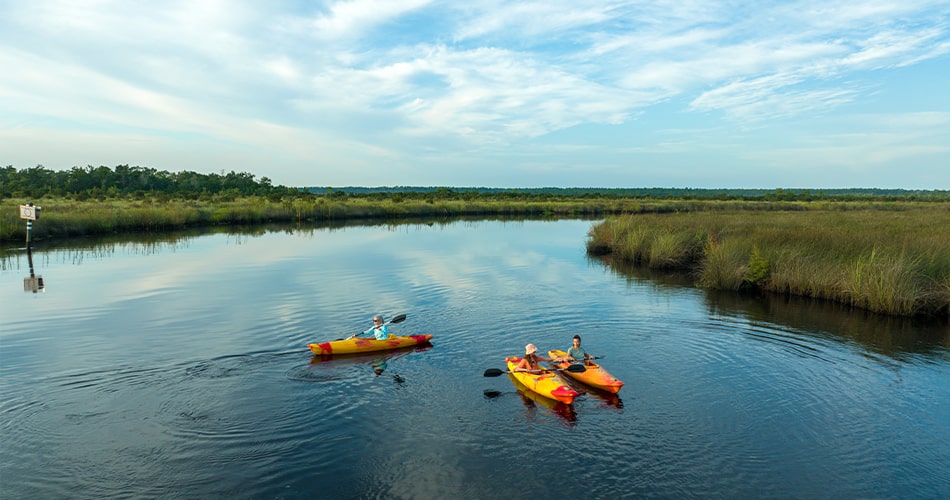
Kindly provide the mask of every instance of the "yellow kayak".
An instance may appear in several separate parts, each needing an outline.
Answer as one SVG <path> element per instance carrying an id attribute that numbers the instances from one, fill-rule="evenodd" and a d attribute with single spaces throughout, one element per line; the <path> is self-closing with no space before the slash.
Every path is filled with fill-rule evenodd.
<path id="1" fill-rule="evenodd" d="M 430 334 L 403 336 L 390 335 L 387 340 L 378 340 L 374 338 L 352 338 L 320 343 L 312 343 L 307 345 L 314 355 L 327 356 L 341 354 L 352 354 L 395 349 L 426 344 L 434 337 Z"/>
<path id="2" fill-rule="evenodd" d="M 590 386 L 615 394 L 623 387 L 624 383 L 615 377 L 596 363 L 588 360 L 584 362 L 585 371 L 577 373 L 565 370 L 564 373 L 581 382 Z M 551 359 L 565 358 L 568 354 L 564 351 L 558 350 L 551 350 L 547 353 Z M 565 361 L 558 363 L 552 363 L 559 368 L 567 368 L 572 363 Z"/>
<path id="3" fill-rule="evenodd" d="M 506 358 L 508 370 L 515 379 L 529 389 L 545 397 L 560 401 L 570 405 L 579 393 L 562 382 L 555 372 L 544 370 L 537 372 L 514 371 L 521 358 L 513 356 Z"/>

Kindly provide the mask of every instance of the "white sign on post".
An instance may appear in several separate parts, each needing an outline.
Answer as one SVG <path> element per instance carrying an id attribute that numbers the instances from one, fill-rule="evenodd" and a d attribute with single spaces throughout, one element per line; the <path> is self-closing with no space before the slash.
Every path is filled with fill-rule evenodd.
<path id="1" fill-rule="evenodd" d="M 35 206 L 31 205 L 20 205 L 20 218 L 30 220 L 36 220 L 39 218 L 41 207 Z"/>

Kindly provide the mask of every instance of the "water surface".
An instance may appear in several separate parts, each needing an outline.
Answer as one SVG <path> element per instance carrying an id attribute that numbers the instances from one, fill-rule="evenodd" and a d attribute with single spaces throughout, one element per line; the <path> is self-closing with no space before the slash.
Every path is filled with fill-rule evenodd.
<path id="1" fill-rule="evenodd" d="M 487 221 L 269 230 L 241 234 L 215 233 L 34 248 L 34 274 L 44 276 L 45 292 L 23 292 L 23 279 L 31 275 L 25 251 L 4 249 L 0 262 L 0 495 L 7 498 L 184 497 L 307 498 L 498 498 L 524 494 L 617 497 L 937 498 L 950 496 L 950 358 L 947 326 L 856 313 L 822 303 L 705 292 L 673 277 L 613 268 L 584 254 L 587 220 L 509 222 Z M 506 377 L 484 378 L 486 368 L 504 368 L 504 356 L 522 353 L 524 343 L 565 350 L 574 334 L 626 385 L 617 397 L 587 390 L 570 406 L 536 397 Z M 374 313 L 409 315 L 393 333 L 434 333 L 432 346 L 382 354 L 325 359 L 311 356 L 305 344 L 343 337 L 367 328 Z"/>

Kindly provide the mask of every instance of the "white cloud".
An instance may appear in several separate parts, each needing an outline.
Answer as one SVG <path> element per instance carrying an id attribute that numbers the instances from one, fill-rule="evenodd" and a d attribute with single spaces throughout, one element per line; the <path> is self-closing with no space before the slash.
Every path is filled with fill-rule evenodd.
<path id="1" fill-rule="evenodd" d="M 174 1 L 140 4 L 115 1 L 0 1 L 6 16 L 0 20 L 0 94 L 5 114 L 0 145 L 13 159 L 36 158 L 38 164 L 47 153 L 18 148 L 12 132 L 55 130 L 79 144 L 98 136 L 137 137 L 167 149 L 162 159 L 180 149 L 182 161 L 162 168 L 197 168 L 210 157 L 231 160 L 239 149 L 273 153 L 273 163 L 298 172 L 284 177 L 252 165 L 237 168 L 263 173 L 281 183 L 302 183 L 314 164 L 352 165 L 338 171 L 359 171 L 375 157 L 388 158 L 391 175 L 422 175 L 415 165 L 429 157 L 450 158 L 449 151 L 470 151 L 496 160 L 525 153 L 536 164 L 543 161 L 528 144 L 559 131 L 576 138 L 584 126 L 608 125 L 640 132 L 643 120 L 660 120 L 659 128 L 698 128 L 726 116 L 725 126 L 767 127 L 786 119 L 824 115 L 872 100 L 902 99 L 876 80 L 877 72 L 914 67 L 950 53 L 950 7 L 943 1 L 850 3 L 804 0 L 779 4 L 692 1 L 649 3 L 633 1 L 465 2 L 356 0 L 310 4 L 215 1 Z M 632 151 L 623 133 L 617 133 L 611 151 Z M 935 96 L 930 112 L 947 112 L 948 102 Z M 154 156 L 144 154 L 121 162 L 149 164 Z"/>
<path id="2" fill-rule="evenodd" d="M 312 25 L 315 31 L 314 36 L 318 38 L 338 39 L 358 37 L 367 31 L 394 18 L 425 6 L 430 2 L 425 0 L 390 1 L 386 0 L 351 0 L 332 3 L 329 7 L 329 12 L 317 15 L 312 21 Z"/>

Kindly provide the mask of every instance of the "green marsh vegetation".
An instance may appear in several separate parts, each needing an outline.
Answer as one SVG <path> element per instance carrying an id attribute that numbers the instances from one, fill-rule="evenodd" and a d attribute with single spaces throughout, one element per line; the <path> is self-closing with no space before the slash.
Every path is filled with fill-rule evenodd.
<path id="1" fill-rule="evenodd" d="M 794 210 L 712 210 L 656 214 L 636 214 L 610 217 L 592 227 L 587 244 L 588 253 L 607 256 L 648 268 L 686 270 L 691 271 L 700 287 L 725 290 L 759 290 L 834 301 L 875 312 L 903 316 L 947 316 L 950 303 L 950 203 L 888 202 L 812 202 L 798 204 Z"/>
<path id="2" fill-rule="evenodd" d="M 0 168 L 0 241 L 25 239 L 25 223 L 19 219 L 18 205 L 31 202 L 43 208 L 40 222 L 33 226 L 33 240 L 124 232 L 147 232 L 201 226 L 277 223 L 321 223 L 330 221 L 372 219 L 427 219 L 469 216 L 512 217 L 598 218 L 608 214 L 700 210 L 708 206 L 715 195 L 715 209 L 755 206 L 765 209 L 779 209 L 796 196 L 814 196 L 809 193 L 770 192 L 751 200 L 730 191 L 704 192 L 680 189 L 674 198 L 667 189 L 577 189 L 554 188 L 520 189 L 422 187 L 360 188 L 291 188 L 273 185 L 267 177 L 259 179 L 248 173 L 201 174 L 193 172 L 172 172 L 122 165 L 115 167 L 75 167 L 69 170 L 53 171 L 41 166 L 20 170 L 11 166 Z"/>
<path id="3" fill-rule="evenodd" d="M 66 237 L 121 232 L 162 231 L 186 227 L 221 225 L 241 225 L 271 223 L 319 223 L 339 220 L 422 218 L 430 219 L 463 216 L 596 217 L 610 209 L 599 203 L 560 201 L 507 200 L 503 201 L 472 201 L 445 199 L 413 200 L 394 200 L 389 198 L 335 197 L 305 195 L 275 199 L 253 196 L 248 197 L 196 199 L 177 199 L 151 195 L 142 199 L 111 199 L 79 201 L 67 198 L 29 199 L 42 208 L 41 220 L 34 224 L 32 236 L 35 241 L 51 237 Z M 0 241 L 25 239 L 25 222 L 19 219 L 18 206 L 27 200 L 0 200 Z"/>

